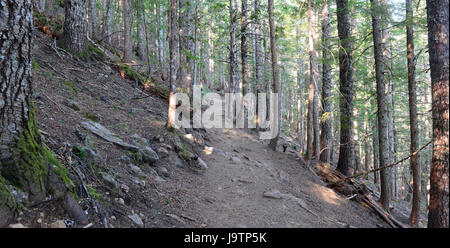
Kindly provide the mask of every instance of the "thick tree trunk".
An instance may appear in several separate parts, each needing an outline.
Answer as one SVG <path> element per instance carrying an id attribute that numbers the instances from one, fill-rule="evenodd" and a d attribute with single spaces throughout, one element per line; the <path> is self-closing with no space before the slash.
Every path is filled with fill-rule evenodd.
<path id="1" fill-rule="evenodd" d="M 30 0 L 0 0 L 0 50 L 0 109 L 0 223 L 0 227 L 6 226 L 12 219 L 17 206 L 14 198 L 9 189 L 8 184 L 12 185 L 28 193 L 28 202 L 22 203 L 26 206 L 32 205 L 42 202 L 47 194 L 51 193 L 53 198 L 59 200 L 63 198 L 73 200 L 70 194 L 66 194 L 66 188 L 74 189 L 73 183 L 67 176 L 67 170 L 57 161 L 46 147 L 38 130 L 31 98 L 32 94 L 32 37 L 33 23 L 32 4 Z M 80 224 L 87 224 L 84 217 L 76 220 Z"/>
<path id="2" fill-rule="evenodd" d="M 406 28 L 407 38 L 407 52 L 408 74 L 409 109 L 410 125 L 410 134 L 411 140 L 410 149 L 410 153 L 412 153 L 419 149 L 418 123 L 417 116 L 417 103 L 415 75 L 414 41 L 413 20 L 413 0 L 406 0 L 406 18 L 407 24 Z M 419 154 L 413 155 L 410 160 L 410 166 L 413 179 L 413 197 L 411 214 L 409 219 L 412 225 L 416 225 L 417 224 L 420 207 L 420 169 L 419 163 L 420 159 Z"/>
<path id="3" fill-rule="evenodd" d="M 340 120 L 341 122 L 339 160 L 338 161 L 337 170 L 345 175 L 349 175 L 349 169 L 353 167 L 354 160 L 353 131 L 353 102 L 354 88 L 352 62 L 352 54 L 353 50 L 352 48 L 350 27 L 349 8 L 348 0 L 336 0 L 337 6 L 338 32 L 340 43 L 339 55 L 340 71 Z"/>
<path id="4" fill-rule="evenodd" d="M 322 94 L 323 112 L 321 126 L 321 135 L 320 139 L 321 143 L 320 149 L 322 152 L 320 155 L 320 162 L 330 163 L 331 144 L 332 134 L 331 129 L 332 125 L 331 112 L 332 105 L 331 92 L 332 86 L 331 75 L 330 52 L 330 23 L 328 5 L 328 0 L 324 0 L 322 11 L 322 41 L 323 47 L 322 58 L 323 62 L 322 67 Z"/>
<path id="5" fill-rule="evenodd" d="M 428 227 L 449 227 L 449 0 L 427 0 L 428 41 L 429 55 L 429 59 L 431 70 L 433 137 L 433 152 L 430 182 L 430 200 L 428 220 Z"/>
<path id="6" fill-rule="evenodd" d="M 65 4 L 65 20 L 63 29 L 64 29 L 61 39 L 59 41 L 59 45 L 64 48 L 72 52 L 76 53 L 81 54 L 85 53 L 87 46 L 87 38 L 86 7 L 86 0 L 67 0 Z"/>
<path id="7" fill-rule="evenodd" d="M 273 0 L 268 0 L 269 25 L 270 31 L 270 45 L 271 49 L 272 69 L 272 75 L 273 93 L 279 93 L 280 91 L 279 73 L 277 53 L 276 47 L 275 30 L 275 25 L 273 15 Z M 281 122 L 280 124 L 281 117 L 281 113 L 280 108 L 281 98 L 279 94 L 278 97 L 274 102 L 274 106 L 273 106 L 275 110 L 276 116 L 274 116 L 275 120 L 271 120 L 275 127 L 271 127 L 277 129 L 276 137 L 270 140 L 269 148 L 275 151 L 277 146 L 281 128 Z"/>
<path id="8" fill-rule="evenodd" d="M 123 57 L 122 59 L 124 63 L 130 63 L 133 58 L 133 46 L 131 38 L 132 25 L 131 8 L 130 0 L 122 0 L 123 10 L 123 30 L 124 34 L 123 49 Z"/>
<path id="9" fill-rule="evenodd" d="M 378 166 L 382 167 L 388 165 L 390 160 L 389 155 L 389 137 L 388 133 L 389 129 L 389 122 L 387 106 L 387 87 L 384 75 L 384 63 L 382 43 L 382 39 L 380 15 L 381 4 L 380 0 L 371 0 L 372 18 L 372 28 L 374 48 L 375 64 L 377 88 L 378 123 L 379 149 L 380 162 Z M 380 172 L 381 196 L 380 200 L 384 209 L 388 211 L 389 210 L 390 192 L 389 170 L 383 168 Z"/>

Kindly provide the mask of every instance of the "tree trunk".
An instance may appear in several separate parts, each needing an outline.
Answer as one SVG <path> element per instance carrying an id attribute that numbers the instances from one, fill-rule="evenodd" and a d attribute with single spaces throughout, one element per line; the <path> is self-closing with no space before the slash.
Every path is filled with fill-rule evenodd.
<path id="1" fill-rule="evenodd" d="M 66 186 L 69 190 L 74 188 L 73 182 L 67 177 L 67 171 L 54 157 L 46 147 L 39 132 L 34 115 L 34 110 L 31 97 L 32 93 L 32 38 L 33 24 L 32 3 L 28 0 L 0 0 L 0 35 L 1 39 L 0 44 L 0 96 L 0 153 L 0 227 L 7 226 L 14 216 L 14 212 L 19 207 L 9 189 L 8 183 L 28 193 L 28 202 L 23 203 L 26 207 L 42 202 L 47 194 L 51 193 L 53 198 L 59 200 L 66 194 Z M 68 5 L 72 5 L 71 1 L 67 1 Z"/>
<path id="2" fill-rule="evenodd" d="M 308 17 L 309 47 L 309 85 L 307 117 L 307 147 L 306 156 L 308 161 L 310 161 L 316 153 L 316 150 L 314 149 L 315 133 L 314 126 L 315 128 L 315 115 L 317 100 L 317 82 L 315 72 L 316 65 L 315 64 L 315 59 L 316 57 L 314 45 L 314 32 L 315 32 L 312 21 L 312 5 L 311 0 L 308 0 L 308 8 L 307 13 Z"/>
<path id="3" fill-rule="evenodd" d="M 428 227 L 449 227 L 449 0 L 427 0 L 428 43 L 429 53 L 429 59 L 431 70 L 432 104 L 433 136 L 433 150 L 430 183 L 430 200 L 428 220 Z"/>
<path id="4" fill-rule="evenodd" d="M 276 48 L 275 29 L 275 25 L 273 15 L 273 0 L 268 0 L 269 25 L 270 33 L 270 43 L 271 51 L 272 67 L 273 93 L 279 93 L 280 91 L 279 73 L 277 53 Z M 277 129 L 276 137 L 270 140 L 269 148 L 276 151 L 276 149 L 280 133 L 281 127 L 280 123 L 281 117 L 280 106 L 281 98 L 279 94 L 277 98 L 274 102 L 274 106 L 275 112 L 274 120 L 271 120 L 275 127 L 271 127 Z"/>
<path id="5" fill-rule="evenodd" d="M 178 79 L 178 86 L 183 88 L 190 92 L 191 92 L 192 82 L 192 69 L 193 59 L 190 59 L 194 53 L 194 47 L 195 45 L 193 41 L 193 27 L 192 29 L 193 20 L 192 15 L 193 17 L 191 4 L 187 4 L 187 0 L 180 0 L 179 3 L 179 53 L 179 58 Z"/>
<path id="6" fill-rule="evenodd" d="M 123 33 L 124 31 L 123 52 L 123 57 L 122 59 L 124 63 L 130 63 L 133 58 L 133 46 L 131 38 L 132 24 L 130 0 L 122 0 L 123 10 L 123 22 L 124 26 Z"/>
<path id="7" fill-rule="evenodd" d="M 144 7 L 141 2 L 142 1 L 136 1 L 137 9 L 136 13 L 137 15 L 137 26 L 138 24 L 137 31 L 138 36 L 137 45 L 137 49 L 138 47 L 137 54 L 141 61 L 146 62 L 146 58 L 149 54 L 146 54 L 146 48 L 148 44 L 146 42 L 146 35 L 144 34 L 145 28 L 144 18 L 143 15 L 145 15 L 145 11 Z"/>
<path id="8" fill-rule="evenodd" d="M 65 4 L 65 20 L 63 29 L 64 29 L 61 39 L 59 41 L 59 45 L 64 48 L 70 51 L 75 53 L 82 54 L 87 50 L 87 38 L 86 34 L 87 30 L 86 15 L 86 0 L 67 0 Z"/>
<path id="9" fill-rule="evenodd" d="M 96 39 L 97 25 L 96 5 L 96 0 L 88 0 L 88 33 L 90 38 L 92 39 Z"/>
<path id="10" fill-rule="evenodd" d="M 237 52 L 236 35 L 237 26 L 236 7 L 236 0 L 230 0 L 230 56 L 230 71 L 229 69 L 230 77 L 229 87 L 228 92 L 233 93 L 238 92 L 239 75 L 238 64 Z"/>
<path id="11" fill-rule="evenodd" d="M 107 37 L 106 38 L 107 43 L 111 45 L 112 43 L 112 36 L 111 38 L 112 32 L 112 1 L 108 0 L 106 2 L 106 12 L 104 20 L 103 29 L 102 34 L 103 32 L 103 37 Z"/>
<path id="12" fill-rule="evenodd" d="M 243 95 L 245 95 L 248 91 L 249 93 L 248 70 L 248 53 L 247 48 L 248 50 L 247 33 L 247 23 L 248 25 L 247 16 L 247 11 L 248 11 L 247 7 L 248 5 L 247 0 L 241 0 L 241 63 L 242 79 L 242 83 Z"/>
<path id="13" fill-rule="evenodd" d="M 322 11 L 322 39 L 323 47 L 322 58 L 323 62 L 322 67 L 322 94 L 323 112 L 321 126 L 321 135 L 320 139 L 321 143 L 320 149 L 322 152 L 320 155 L 320 161 L 326 163 L 330 163 L 330 158 L 332 133 L 331 126 L 332 128 L 331 109 L 332 105 L 331 92 L 332 87 L 331 76 L 330 52 L 330 23 L 328 5 L 328 0 L 324 0 Z"/>
<path id="14" fill-rule="evenodd" d="M 171 0 L 170 11 L 170 21 L 169 51 L 170 55 L 169 70 L 169 75 L 170 85 L 169 83 L 170 90 L 169 105 L 168 116 L 168 120 L 167 127 L 169 130 L 175 128 L 175 107 L 176 109 L 175 95 L 177 75 L 177 68 L 176 53 L 178 38 L 177 29 L 178 31 L 177 22 L 177 7 L 176 0 Z"/>
<path id="15" fill-rule="evenodd" d="M 409 109 L 410 125 L 410 134 L 411 140 L 410 149 L 410 153 L 412 153 L 419 149 L 418 123 L 417 118 L 417 103 L 415 75 L 414 42 L 413 19 L 413 0 L 406 0 L 406 18 L 407 24 L 406 28 L 407 38 L 407 52 L 408 74 Z M 413 155 L 410 160 L 410 166 L 413 179 L 413 197 L 411 214 L 409 219 L 412 225 L 416 225 L 417 223 L 420 207 L 420 167 L 419 163 L 420 159 L 419 154 Z"/>
<path id="16" fill-rule="evenodd" d="M 380 0 L 371 0 L 372 18 L 372 31 L 373 35 L 374 51 L 377 89 L 378 123 L 379 149 L 380 162 L 378 166 L 382 167 L 388 165 L 390 160 L 389 155 L 389 137 L 388 133 L 389 129 L 389 122 L 387 106 L 387 87 L 384 75 L 384 63 L 382 43 L 382 39 L 380 15 L 380 9 L 382 6 Z M 388 211 L 389 210 L 390 192 L 389 169 L 382 169 L 380 172 L 381 193 L 380 200 L 384 209 Z"/>
<path id="17" fill-rule="evenodd" d="M 340 71 L 340 120 L 341 122 L 339 160 L 336 170 L 337 170 L 347 176 L 349 175 L 349 168 L 353 168 L 354 158 L 353 133 L 353 100 L 354 90 L 352 62 L 352 49 L 350 25 L 349 10 L 349 5 L 347 0 L 336 0 L 337 6 L 338 32 L 340 43 L 339 55 Z"/>

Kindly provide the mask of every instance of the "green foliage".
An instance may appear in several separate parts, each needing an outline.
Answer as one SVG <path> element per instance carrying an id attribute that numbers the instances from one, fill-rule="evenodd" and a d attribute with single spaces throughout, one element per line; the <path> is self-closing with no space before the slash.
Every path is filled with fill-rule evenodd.
<path id="1" fill-rule="evenodd" d="M 73 82 L 71 81 L 66 80 L 65 82 L 64 80 L 64 84 L 68 89 L 72 90 L 76 95 L 78 93 L 78 89 L 75 87 Z"/>

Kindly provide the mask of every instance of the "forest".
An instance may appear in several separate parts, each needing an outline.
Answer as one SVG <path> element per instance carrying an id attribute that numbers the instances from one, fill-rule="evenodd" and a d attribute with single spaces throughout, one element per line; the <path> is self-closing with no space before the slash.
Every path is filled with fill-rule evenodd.
<path id="1" fill-rule="evenodd" d="M 449 228 L 449 0 L 63 0 L 0 0 L 0 227 L 352 227 Z M 230 107 L 213 112 L 211 106 L 225 103 L 229 94 L 237 97 L 230 108 L 238 116 L 227 119 Z M 269 139 L 261 139 L 260 133 L 269 130 L 273 133 Z M 221 128 L 224 115 L 226 128 Z"/>

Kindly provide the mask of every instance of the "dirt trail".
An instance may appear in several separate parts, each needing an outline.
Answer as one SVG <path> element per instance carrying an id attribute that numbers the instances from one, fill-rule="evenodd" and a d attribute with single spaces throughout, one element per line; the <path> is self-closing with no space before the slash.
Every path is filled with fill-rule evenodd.
<path id="1" fill-rule="evenodd" d="M 271 150 L 254 136 L 238 129 L 211 129 L 207 131 L 210 138 L 209 149 L 205 149 L 202 157 L 209 167 L 194 190 L 198 201 L 187 211 L 198 217 L 209 227 L 354 227 L 376 227 L 384 224 L 373 214 L 359 205 L 323 186 L 321 182 L 303 165 L 294 156 Z M 263 197 L 264 192 L 278 189 L 283 195 L 282 199 Z"/>

